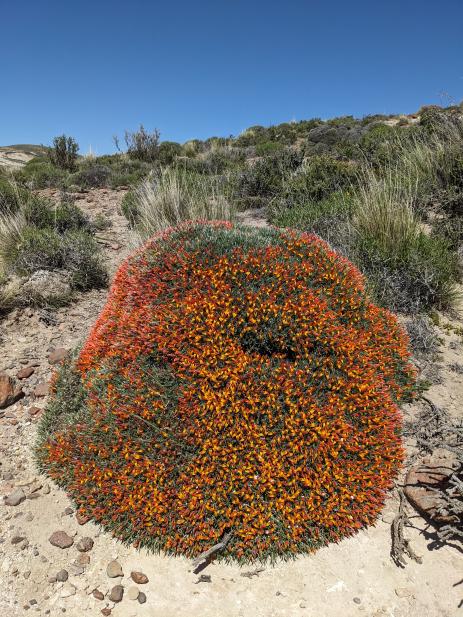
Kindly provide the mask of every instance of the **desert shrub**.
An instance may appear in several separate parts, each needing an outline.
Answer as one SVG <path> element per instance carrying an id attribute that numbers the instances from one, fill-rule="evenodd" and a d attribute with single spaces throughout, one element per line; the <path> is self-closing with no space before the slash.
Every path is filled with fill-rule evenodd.
<path id="1" fill-rule="evenodd" d="M 93 163 L 73 174 L 70 178 L 70 183 L 86 188 L 98 188 L 107 186 L 111 175 L 111 168 L 107 166 L 95 163 Z"/>
<path id="2" fill-rule="evenodd" d="M 139 130 L 134 132 L 125 131 L 124 138 L 129 158 L 135 159 L 150 163 L 153 163 L 158 160 L 159 154 L 159 144 L 160 132 L 156 129 L 151 133 L 145 130 L 146 129 L 141 124 Z M 117 137 L 116 139 L 116 145 L 118 146 Z"/>
<path id="3" fill-rule="evenodd" d="M 25 204 L 22 210 L 23 215 L 27 224 L 39 228 L 50 228 L 54 229 L 59 233 L 74 229 L 90 229 L 90 221 L 78 206 L 70 200 L 62 199 L 58 204 L 54 204 L 34 194 Z"/>
<path id="4" fill-rule="evenodd" d="M 164 166 L 171 165 L 175 161 L 177 157 L 182 155 L 182 146 L 176 142 L 165 141 L 160 143 L 158 153 L 158 158 L 159 164 Z"/>
<path id="5" fill-rule="evenodd" d="M 289 208 L 309 202 L 316 202 L 329 198 L 332 193 L 345 189 L 349 189 L 357 184 L 358 176 L 357 167 L 350 162 L 337 160 L 327 155 L 311 157 L 294 173 L 287 178 L 283 185 L 279 199 L 281 209 Z"/>
<path id="6" fill-rule="evenodd" d="M 159 231 L 187 220 L 202 220 L 229 219 L 233 217 L 233 210 L 223 191 L 223 183 L 219 178 L 212 176 L 201 176 L 176 167 L 161 170 L 153 174 L 141 183 L 126 200 L 123 206 L 123 212 L 136 223 L 136 228 L 142 239 L 150 237 Z"/>
<path id="7" fill-rule="evenodd" d="M 297 169 L 300 165 L 302 161 L 302 154 L 290 150 L 285 150 L 252 162 L 242 171 L 238 172 L 236 182 L 236 197 L 240 199 L 258 198 L 268 200 L 278 195 L 282 188 L 284 179 Z"/>
<path id="8" fill-rule="evenodd" d="M 426 357 L 431 360 L 435 360 L 439 347 L 439 340 L 432 322 L 430 318 L 425 315 L 419 315 L 408 321 L 406 325 L 407 332 L 409 336 L 411 348 L 417 357 Z"/>
<path id="9" fill-rule="evenodd" d="M 375 521 L 403 459 L 399 404 L 413 395 L 415 378 L 407 349 L 407 338 L 392 314 L 373 305 L 365 293 L 363 278 L 354 267 L 314 236 L 276 230 L 255 230 L 218 223 L 186 224 L 156 237 L 135 254 L 118 270 L 108 303 L 73 366 L 63 369 L 55 383 L 56 393 L 42 421 L 37 455 L 40 467 L 69 491 L 80 512 L 93 518 L 124 541 L 156 550 L 195 557 L 229 532 L 233 534 L 221 557 L 249 560 L 291 556 L 310 551 L 354 533 Z"/>
<path id="10" fill-rule="evenodd" d="M 52 164 L 61 169 L 72 171 L 75 169 L 77 161 L 79 147 L 74 138 L 64 135 L 53 138 L 53 145 L 47 153 Z"/>
<path id="11" fill-rule="evenodd" d="M 69 171 L 58 167 L 45 158 L 31 159 L 21 170 L 16 173 L 17 181 L 27 184 L 33 188 L 38 189 L 66 186 L 69 178 Z"/>
<path id="12" fill-rule="evenodd" d="M 22 203 L 26 202 L 29 198 L 30 194 L 26 189 L 8 177 L 0 177 L 0 215 L 15 214 L 20 208 Z"/>
<path id="13" fill-rule="evenodd" d="M 63 234 L 52 228 L 38 228 L 30 225 L 26 225 L 19 230 L 17 237 L 10 236 L 9 244 L 4 245 L 0 250 L 7 272 L 23 276 L 28 276 L 39 270 L 65 270 L 71 273 L 71 285 L 74 289 L 85 290 L 104 286 L 107 281 L 107 273 L 101 259 L 99 247 L 95 240 L 88 232 L 81 230 L 67 230 Z"/>
<path id="14" fill-rule="evenodd" d="M 256 145 L 256 156 L 261 157 L 267 156 L 273 153 L 281 151 L 284 147 L 282 143 L 278 142 L 272 142 L 264 142 Z"/>
<path id="15" fill-rule="evenodd" d="M 129 190 L 124 196 L 122 200 L 121 207 L 122 212 L 132 226 L 135 225 L 139 218 L 139 210 L 137 205 L 138 201 L 134 190 Z"/>
<path id="16" fill-rule="evenodd" d="M 461 275 L 456 253 L 452 251 L 447 241 L 439 237 L 430 236 L 420 231 L 402 244 L 392 245 L 392 241 L 385 244 L 378 238 L 358 235 L 355 240 L 354 258 L 368 278 L 378 302 L 396 311 L 414 313 L 428 310 L 433 307 L 448 308 L 453 305 L 457 292 L 457 283 Z"/>
<path id="17" fill-rule="evenodd" d="M 319 201 L 304 201 L 291 208 L 287 208 L 284 202 L 275 201 L 271 205 L 268 212 L 269 219 L 275 226 L 293 228 L 317 234 L 337 249 L 343 253 L 348 253 L 352 237 L 350 225 L 350 219 L 352 215 L 352 197 L 347 193 L 339 191 L 333 193 L 328 197 Z"/>

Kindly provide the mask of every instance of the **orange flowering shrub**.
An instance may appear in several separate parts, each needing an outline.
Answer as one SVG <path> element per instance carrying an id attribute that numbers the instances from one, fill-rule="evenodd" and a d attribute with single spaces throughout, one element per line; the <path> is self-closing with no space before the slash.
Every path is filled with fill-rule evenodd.
<path id="1" fill-rule="evenodd" d="M 38 451 L 41 464 L 53 478 L 66 487 L 81 511 L 106 527 L 123 540 L 176 554 L 199 555 L 229 531 L 233 532 L 224 555 L 249 560 L 295 555 L 340 539 L 375 521 L 402 460 L 400 401 L 412 396 L 415 380 L 407 349 L 407 339 L 392 314 L 370 303 L 359 271 L 316 236 L 285 230 L 255 230 L 219 223 L 187 223 L 151 240 L 119 268 L 106 304 L 76 362 L 72 388 L 58 375 L 55 400 L 50 407 Z"/>

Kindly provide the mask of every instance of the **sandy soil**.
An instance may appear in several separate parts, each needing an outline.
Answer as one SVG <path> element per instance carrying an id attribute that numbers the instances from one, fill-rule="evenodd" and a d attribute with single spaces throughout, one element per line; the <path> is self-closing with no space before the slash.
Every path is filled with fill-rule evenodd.
<path id="1" fill-rule="evenodd" d="M 411 561 L 403 570 L 395 566 L 390 557 L 390 524 L 398 504 L 392 494 L 377 525 L 351 538 L 294 561 L 268 566 L 212 563 L 198 575 L 186 559 L 152 555 L 122 545 L 90 522 L 79 526 L 66 494 L 36 472 L 31 455 L 39 414 L 30 416 L 31 407 L 43 408 L 47 399 L 33 394 L 38 385 L 49 380 L 53 369 L 48 362 L 49 352 L 58 347 L 69 349 L 82 342 L 104 303 L 106 291 L 84 294 L 70 307 L 57 311 L 52 322 L 47 314 L 31 309 L 13 312 L 0 324 L 1 368 L 14 376 L 21 367 L 36 364 L 34 374 L 21 382 L 27 397 L 5 410 L 0 420 L 0 494 L 7 495 L 21 486 L 28 498 L 16 506 L 0 505 L 0 613 L 6 617 L 16 617 L 36 612 L 42 615 L 78 617 L 85 615 L 111 614 L 115 617 L 208 617 L 331 617 L 364 615 L 370 617 L 451 617 L 461 612 L 458 607 L 463 595 L 463 554 L 452 548 L 431 549 L 434 536 L 417 514 L 412 518 L 416 527 L 407 531 L 416 552 L 422 556 L 422 565 Z M 100 234 L 109 265 L 113 271 L 128 252 L 128 233 L 125 220 L 117 211 L 123 192 L 97 190 L 81 196 L 78 204 L 92 216 L 102 213 L 111 219 L 113 227 Z M 439 362 L 440 382 L 431 387 L 428 397 L 454 414 L 461 414 L 463 398 L 463 376 L 452 371 L 449 366 L 461 359 L 462 339 L 455 331 L 441 328 L 442 354 Z M 147 596 L 144 604 L 129 598 L 131 570 L 142 571 L 150 581 L 136 586 Z M 74 540 L 72 547 L 61 549 L 49 543 L 50 534 L 59 530 L 66 531 Z M 83 536 L 94 539 L 93 548 L 83 558 L 75 546 Z M 123 577 L 109 578 L 106 571 L 108 563 L 114 558 L 122 565 Z M 124 586 L 124 598 L 116 604 L 105 596 L 117 584 Z M 245 213 L 242 219 L 249 224 L 266 224 L 260 214 Z M 52 582 L 55 575 L 64 568 L 69 574 L 67 582 Z M 406 418 L 416 413 L 417 407 L 409 406 L 403 411 Z M 455 317 L 442 320 L 460 326 L 462 321 Z M 91 593 L 99 589 L 105 597 L 100 601 Z"/>

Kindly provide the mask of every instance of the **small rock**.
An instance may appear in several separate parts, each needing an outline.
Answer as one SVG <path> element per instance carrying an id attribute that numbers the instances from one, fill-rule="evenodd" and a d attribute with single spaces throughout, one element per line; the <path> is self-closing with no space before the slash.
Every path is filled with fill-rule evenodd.
<path id="1" fill-rule="evenodd" d="M 60 347 L 54 350 L 50 353 L 48 358 L 49 364 L 54 365 L 59 363 L 66 359 L 69 353 L 67 349 Z"/>
<path id="2" fill-rule="evenodd" d="M 92 593 L 93 597 L 98 600 L 100 600 L 100 601 L 104 599 L 104 594 L 99 590 L 98 589 L 94 589 Z"/>
<path id="3" fill-rule="evenodd" d="M 73 545 L 74 541 L 72 537 L 68 535 L 65 531 L 56 531 L 50 536 L 49 541 L 52 545 L 62 549 L 67 548 Z"/>
<path id="4" fill-rule="evenodd" d="M 67 581 L 63 586 L 60 591 L 60 597 L 62 598 L 66 598 L 72 596 L 76 594 L 76 587 Z"/>
<path id="5" fill-rule="evenodd" d="M 8 374 L 4 372 L 0 372 L 0 409 L 4 409 L 14 404 L 16 401 L 25 396 L 25 394 L 20 387 L 16 387 L 14 381 Z"/>
<path id="6" fill-rule="evenodd" d="M 65 569 L 61 569 L 56 575 L 56 580 L 62 582 L 63 582 L 67 581 L 69 576 L 67 571 Z"/>
<path id="7" fill-rule="evenodd" d="M 149 582 L 149 580 L 147 576 L 141 572 L 137 571 L 132 571 L 131 573 L 131 577 L 134 582 L 138 584 L 145 584 Z"/>
<path id="8" fill-rule="evenodd" d="M 84 566 L 89 564 L 90 562 L 90 557 L 89 555 L 85 553 L 81 553 L 76 559 L 74 562 L 75 565 L 80 566 Z"/>
<path id="9" fill-rule="evenodd" d="M 48 577 L 48 582 L 52 584 L 57 582 L 56 576 L 55 575 L 51 575 L 53 576 Z"/>
<path id="10" fill-rule="evenodd" d="M 121 601 L 123 597 L 124 593 L 124 587 L 121 585 L 117 585 L 112 588 L 110 593 L 108 597 L 110 601 L 117 603 Z"/>
<path id="11" fill-rule="evenodd" d="M 15 545 L 18 544 L 24 540 L 25 538 L 24 536 L 16 535 L 11 538 L 11 544 Z"/>
<path id="12" fill-rule="evenodd" d="M 32 571 L 28 570 L 23 573 L 23 576 L 26 580 L 29 579 L 31 572 Z"/>
<path id="13" fill-rule="evenodd" d="M 31 599 L 30 601 L 29 599 L 29 604 L 31 605 L 35 605 L 37 604 L 37 600 L 35 599 Z"/>
<path id="14" fill-rule="evenodd" d="M 4 503 L 9 506 L 16 506 L 23 502 L 26 498 L 26 496 L 24 492 L 21 488 L 17 488 L 15 491 L 6 497 Z"/>
<path id="15" fill-rule="evenodd" d="M 138 598 L 138 602 L 141 604 L 143 604 L 145 603 L 147 598 L 146 599 L 146 594 L 143 592 L 139 592 Z"/>
<path id="16" fill-rule="evenodd" d="M 17 378 L 21 380 L 29 378 L 35 371 L 34 367 L 30 366 L 26 366 L 18 371 L 16 375 Z"/>
<path id="17" fill-rule="evenodd" d="M 68 516 L 72 515 L 74 511 L 72 507 L 69 506 L 65 508 L 62 514 L 62 516 Z"/>
<path id="18" fill-rule="evenodd" d="M 138 588 L 134 586 L 130 586 L 127 592 L 127 597 L 131 600 L 137 600 L 140 592 Z"/>
<path id="19" fill-rule="evenodd" d="M 27 522 L 31 522 L 34 518 L 34 515 L 30 512 L 26 514 L 25 519 Z"/>
<path id="20" fill-rule="evenodd" d="M 111 613 L 111 609 L 109 608 L 105 608 L 101 610 L 101 613 L 106 617 L 110 615 Z"/>
<path id="21" fill-rule="evenodd" d="M 45 495 L 50 493 L 50 489 L 51 490 L 49 485 L 47 484 L 46 483 L 43 487 L 42 493 Z"/>
<path id="22" fill-rule="evenodd" d="M 361 599 L 357 597 L 354 597 L 353 600 L 353 602 L 357 604 L 361 604 Z"/>
<path id="23" fill-rule="evenodd" d="M 93 548 L 94 542 L 92 538 L 88 537 L 84 537 L 77 543 L 76 547 L 78 551 L 84 553 L 89 551 Z"/>
<path id="24" fill-rule="evenodd" d="M 118 561 L 114 560 L 108 563 L 107 570 L 106 570 L 108 577 L 113 578 L 118 577 L 122 577 L 123 573 L 122 568 Z"/>
<path id="25" fill-rule="evenodd" d="M 31 417 L 35 417 L 36 416 L 40 413 L 42 412 L 42 408 L 35 406 L 33 406 L 29 408 L 28 412 Z"/>
<path id="26" fill-rule="evenodd" d="M 49 390 L 50 386 L 48 382 L 42 382 L 35 387 L 34 392 L 34 396 L 39 398 L 47 396 L 49 394 Z"/>
<path id="27" fill-rule="evenodd" d="M 71 574 L 75 576 L 79 576 L 83 574 L 85 570 L 84 571 L 84 567 L 72 564 L 69 567 L 68 565 Z"/>

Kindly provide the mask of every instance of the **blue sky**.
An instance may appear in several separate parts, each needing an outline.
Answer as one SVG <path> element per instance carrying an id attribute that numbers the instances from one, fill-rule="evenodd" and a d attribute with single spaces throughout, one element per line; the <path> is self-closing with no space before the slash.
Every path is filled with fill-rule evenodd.
<path id="1" fill-rule="evenodd" d="M 359 117 L 371 113 L 411 113 L 425 103 L 450 104 L 447 95 L 459 103 L 463 98 L 463 0 L 387 0 L 289 0 L 279 1 L 226 0 L 204 1 L 79 0 L 75 2 L 48 0 L 0 1 L 1 80 L 0 103 L 0 146 L 15 143 L 50 143 L 54 135 L 65 133 L 76 137 L 84 154 L 90 146 L 99 154 L 113 151 L 112 135 L 137 128 L 141 122 L 148 129 L 159 128 L 162 139 L 181 141 L 218 135 L 235 135 L 254 124 L 268 125 L 286 121 L 351 114 Z"/>

